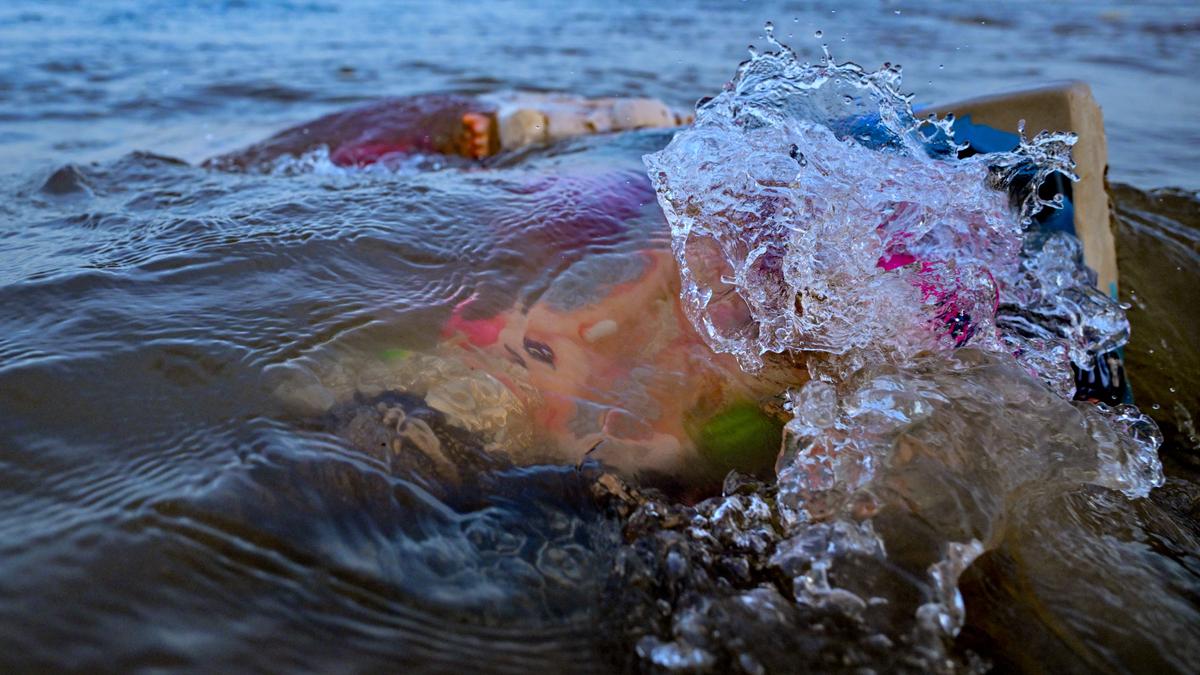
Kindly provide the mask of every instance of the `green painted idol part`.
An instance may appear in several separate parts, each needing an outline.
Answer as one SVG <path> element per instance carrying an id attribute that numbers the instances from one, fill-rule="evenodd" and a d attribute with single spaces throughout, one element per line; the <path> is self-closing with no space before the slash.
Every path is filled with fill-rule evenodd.
<path id="1" fill-rule="evenodd" d="M 723 409 L 701 427 L 696 440 L 701 454 L 715 465 L 724 469 L 737 468 L 752 470 L 771 465 L 780 448 L 783 426 L 779 421 L 765 412 L 758 406 L 749 402 L 742 402 Z"/>
<path id="2" fill-rule="evenodd" d="M 408 357 L 411 353 L 411 351 L 403 348 L 390 348 L 382 351 L 380 356 L 386 361 L 392 361 L 401 360 Z"/>

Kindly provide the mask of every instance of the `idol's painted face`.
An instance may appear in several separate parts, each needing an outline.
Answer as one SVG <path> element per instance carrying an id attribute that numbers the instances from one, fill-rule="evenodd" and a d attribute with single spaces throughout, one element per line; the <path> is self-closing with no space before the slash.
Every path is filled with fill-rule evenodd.
<path id="1" fill-rule="evenodd" d="M 626 471 L 649 470 L 676 473 L 695 466 L 704 423 L 723 410 L 769 395 L 728 356 L 713 354 L 694 331 L 678 306 L 678 273 L 672 256 L 666 250 L 646 250 L 632 254 L 591 256 L 563 271 L 528 311 L 516 309 L 488 319 L 467 320 L 457 311 L 446 330 L 480 369 L 504 361 L 496 375 L 522 400 L 534 426 L 547 436 L 565 459 L 578 462 L 586 453 Z"/>

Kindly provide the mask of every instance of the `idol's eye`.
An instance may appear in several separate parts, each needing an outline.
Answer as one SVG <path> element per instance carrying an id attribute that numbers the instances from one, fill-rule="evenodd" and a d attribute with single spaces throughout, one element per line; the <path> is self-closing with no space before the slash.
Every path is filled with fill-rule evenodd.
<path id="1" fill-rule="evenodd" d="M 555 356 L 553 351 L 550 346 L 544 343 L 533 340 L 525 337 L 523 345 L 526 352 L 533 358 L 549 365 L 555 368 Z"/>

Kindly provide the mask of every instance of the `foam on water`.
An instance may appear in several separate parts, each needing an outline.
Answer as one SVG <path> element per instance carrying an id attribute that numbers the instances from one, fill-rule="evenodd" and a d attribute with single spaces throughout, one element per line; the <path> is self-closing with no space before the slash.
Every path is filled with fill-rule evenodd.
<path id="1" fill-rule="evenodd" d="M 382 157 L 379 161 L 363 166 L 341 166 L 332 161 L 329 146 L 322 145 L 299 155 L 284 154 L 261 167 L 268 174 L 285 177 L 310 174 L 322 177 L 352 181 L 365 177 L 380 176 L 409 176 L 423 172 L 440 170 L 448 168 L 466 168 L 472 165 L 470 160 L 450 155 L 433 155 L 418 153 L 395 153 Z"/>
<path id="2" fill-rule="evenodd" d="M 1043 181 L 1055 172 L 1072 179 L 1071 133 L 1044 133 L 1021 141 L 1016 151 L 959 158 L 949 120 L 917 119 L 900 87 L 900 68 L 889 65 L 874 73 L 828 56 L 810 65 L 770 37 L 773 52 L 753 53 L 720 95 L 699 104 L 695 124 L 645 161 L 672 230 L 672 244 L 682 275 L 682 302 L 694 326 L 715 351 L 734 354 L 744 369 L 756 371 L 780 353 L 807 365 L 807 384 L 787 394 L 793 418 L 787 425 L 769 514 L 769 560 L 755 562 L 790 578 L 793 599 L 801 606 L 845 616 L 862 627 L 864 644 L 902 645 L 907 665 L 936 671 L 956 668 L 945 647 L 963 624 L 964 610 L 956 580 L 972 561 L 1003 538 L 1007 521 L 1022 510 L 1020 495 L 1095 485 L 1139 498 L 1163 482 L 1155 423 L 1131 406 L 1110 407 L 1075 402 L 1071 367 L 1125 344 L 1130 330 L 1121 307 L 1098 291 L 1074 236 L 1042 234 L 1033 224 L 1034 215 L 1062 201 L 1038 196 Z M 668 656 L 691 664 L 706 645 L 675 629 L 675 639 L 652 638 L 643 656 L 661 666 Z M 895 653 L 884 659 L 865 657 L 861 665 L 896 667 Z"/>

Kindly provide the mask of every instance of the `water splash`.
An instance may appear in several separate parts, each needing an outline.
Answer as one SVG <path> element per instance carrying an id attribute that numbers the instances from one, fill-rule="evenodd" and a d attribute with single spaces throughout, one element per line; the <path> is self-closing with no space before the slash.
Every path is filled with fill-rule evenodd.
<path id="1" fill-rule="evenodd" d="M 768 498 L 750 529 L 766 541 L 746 565 L 752 570 L 772 570 L 789 581 L 776 588 L 800 607 L 856 625 L 862 666 L 947 671 L 964 667 L 947 649 L 965 619 L 957 578 L 978 556 L 996 546 L 1027 495 L 1092 485 L 1142 498 L 1163 482 L 1157 428 L 1135 408 L 1070 402 L 1075 390 L 1071 367 L 1125 344 L 1129 326 L 1120 307 L 1097 290 L 1074 236 L 1042 233 L 1033 220 L 1043 209 L 1061 206 L 1061 197 L 1045 198 L 1039 189 L 1055 173 L 1074 180 L 1070 133 L 1043 133 L 1008 152 L 959 158 L 949 119 L 918 119 L 899 87 L 901 70 L 889 64 L 874 72 L 825 56 L 815 64 L 801 63 L 793 51 L 773 40 L 774 52 L 753 52 L 720 95 L 700 102 L 694 126 L 677 134 L 668 147 L 643 159 L 669 222 L 682 280 L 681 301 L 695 328 L 715 351 L 734 354 L 744 369 L 757 371 L 781 353 L 807 365 L 809 383 L 788 394 L 789 421 L 777 465 L 778 485 L 744 494 Z M 639 642 L 643 658 L 663 668 L 711 666 L 725 647 L 706 640 L 693 624 Z M 726 506 L 697 506 L 695 528 L 713 522 Z M 707 610 L 678 602 L 681 617 Z"/>
<path id="2" fill-rule="evenodd" d="M 618 555 L 615 579 L 623 605 L 616 610 L 627 622 L 644 663 L 666 671 L 759 672 L 868 668 L 881 672 L 969 672 L 983 669 L 952 645 L 967 616 L 958 581 L 967 566 L 1014 534 L 1012 522 L 1072 521 L 1072 514 L 1045 510 L 1044 502 L 1090 485 L 1139 498 L 1163 481 L 1151 422 L 1131 407 L 1117 409 L 1066 400 L 1044 386 L 1007 355 L 967 348 L 944 354 L 926 354 L 903 365 L 872 366 L 836 385 L 816 379 L 790 397 L 795 417 L 788 426 L 776 484 L 765 485 L 731 474 L 721 495 L 689 508 L 603 481 L 596 488 L 623 508 L 626 548 Z M 1041 539 L 1041 547 L 1070 546 L 1062 555 L 1106 561 L 1112 540 L 1066 535 Z"/>
<path id="3" fill-rule="evenodd" d="M 1081 245 L 1077 237 L 1058 231 L 1047 236 L 1035 231 L 1026 236 L 1018 270 L 1009 277 L 1002 290 L 996 319 L 1002 332 L 1012 345 L 1038 339 L 1042 347 L 1033 351 L 1044 356 L 1051 346 L 1061 346 L 1075 365 L 1084 368 L 1093 356 L 1121 348 L 1129 339 L 1129 323 L 1121 306 L 1097 289 L 1095 273 L 1084 265 Z M 1036 372 L 1051 373 L 1048 366 L 1034 366 Z"/>
<path id="4" fill-rule="evenodd" d="M 1039 197 L 1037 188 L 1054 172 L 1070 176 L 1073 135 L 1042 133 L 1013 151 L 958 159 L 950 119 L 919 119 L 913 114 L 909 96 L 899 92 L 901 69 L 891 64 L 871 73 L 852 63 L 836 63 L 828 53 L 816 64 L 801 64 L 794 52 L 771 39 L 778 51 L 759 53 L 743 63 L 723 93 L 699 105 L 695 126 L 677 135 L 667 148 L 644 159 L 672 228 L 674 250 L 681 267 L 684 306 L 694 325 L 715 351 L 733 353 L 746 369 L 757 370 L 771 353 L 820 352 L 843 357 L 844 367 L 821 370 L 829 359 L 810 359 L 814 376 L 844 375 L 871 360 L 901 361 L 923 350 L 944 350 L 970 345 L 1001 351 L 1015 351 L 998 328 L 995 314 L 1001 298 L 1037 295 L 1047 299 L 1058 290 L 1020 260 L 1026 229 L 1034 214 L 1058 201 Z M 1123 340 L 1110 321 L 1090 325 L 1107 333 L 1088 337 L 1085 348 L 1107 347 Z M 1026 342 L 1019 346 L 1042 357 L 1026 359 L 1033 368 L 1063 363 L 1044 354 L 1048 346 Z M 1028 188 L 1012 198 L 1008 189 L 1019 177 Z"/>

